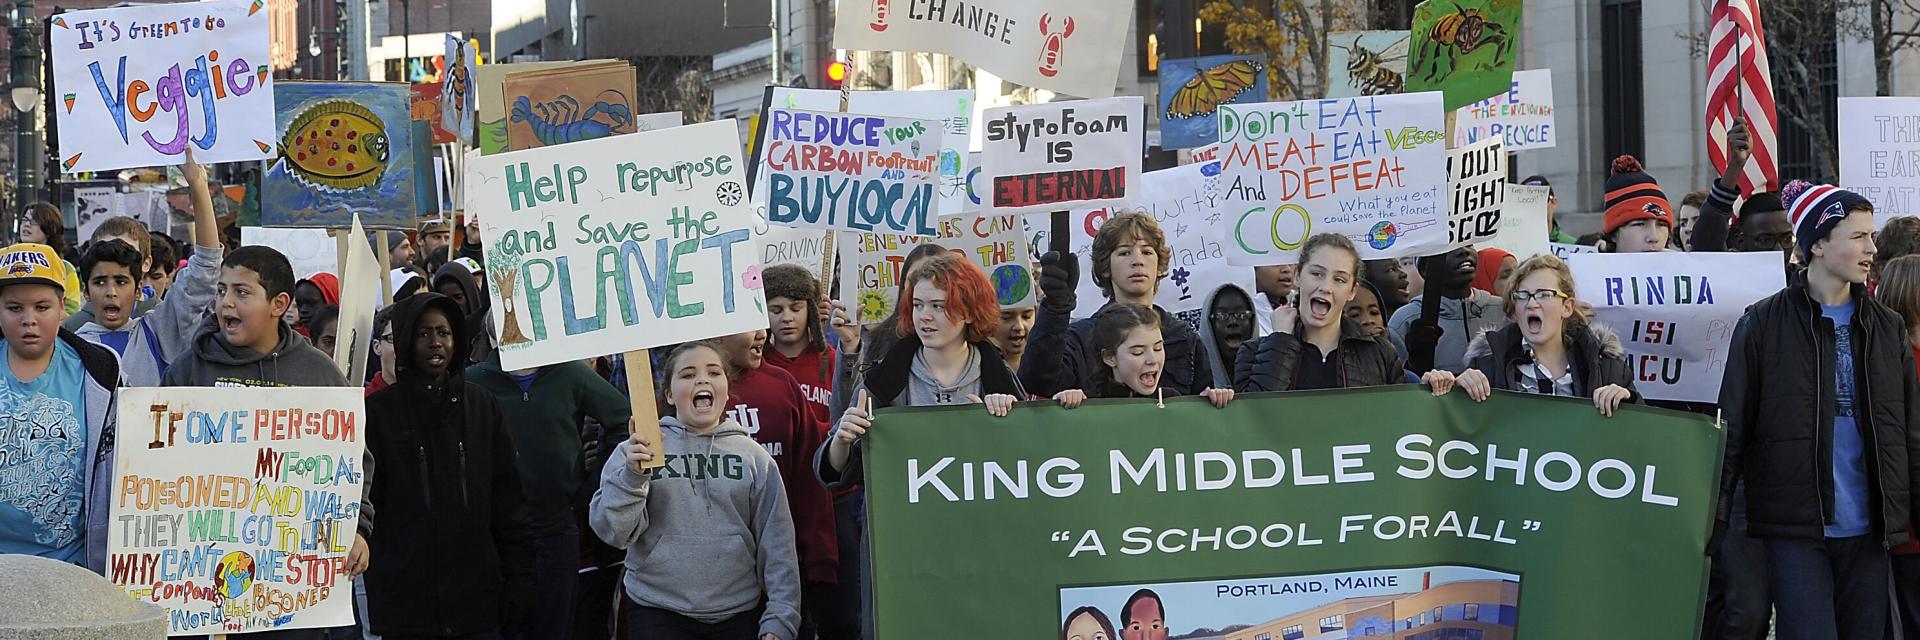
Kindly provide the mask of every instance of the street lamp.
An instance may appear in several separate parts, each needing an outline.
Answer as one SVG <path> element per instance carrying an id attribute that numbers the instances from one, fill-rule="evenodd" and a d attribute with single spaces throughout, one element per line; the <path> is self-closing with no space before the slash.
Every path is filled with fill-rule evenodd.
<path id="1" fill-rule="evenodd" d="M 28 86 L 26 87 L 13 87 L 10 91 L 10 98 L 17 111 L 29 113 L 40 104 L 41 92 L 37 87 Z"/>
<path id="2" fill-rule="evenodd" d="M 41 67 L 40 42 L 36 27 L 37 17 L 32 0 L 15 0 L 10 15 L 10 96 L 16 108 L 15 180 L 13 205 L 5 213 L 6 232 L 12 237 L 17 237 L 17 220 L 19 209 L 26 204 L 38 199 L 41 188 L 41 165 L 47 160 L 37 121 L 37 106 L 41 93 Z"/>

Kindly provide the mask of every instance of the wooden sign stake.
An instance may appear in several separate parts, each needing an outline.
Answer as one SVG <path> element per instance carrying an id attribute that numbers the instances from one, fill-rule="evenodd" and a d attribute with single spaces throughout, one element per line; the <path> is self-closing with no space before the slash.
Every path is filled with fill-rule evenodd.
<path id="1" fill-rule="evenodd" d="M 641 468 L 657 468 L 665 464 L 657 403 L 655 399 L 656 393 L 649 350 L 642 349 L 626 352 L 624 356 L 626 373 L 632 412 L 632 433 L 637 434 L 655 455 L 651 461 L 643 464 Z"/>

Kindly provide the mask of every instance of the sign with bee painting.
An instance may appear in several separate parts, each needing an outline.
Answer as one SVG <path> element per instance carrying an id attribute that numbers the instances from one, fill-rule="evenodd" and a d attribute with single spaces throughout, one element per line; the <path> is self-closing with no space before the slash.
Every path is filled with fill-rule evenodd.
<path id="1" fill-rule="evenodd" d="M 266 159 L 273 155 L 274 123 L 266 117 L 275 101 L 268 28 L 271 14 L 259 0 L 219 0 L 208 2 L 127 7 L 68 12 L 53 17 L 45 28 L 52 59 L 52 106 L 58 125 L 58 155 L 62 172 L 84 172 L 181 163 L 190 144 L 200 164 Z"/>
<path id="2" fill-rule="evenodd" d="M 736 122 L 726 120 L 491 155 L 469 152 L 464 186 L 470 214 L 479 216 L 487 283 L 502 364 L 509 371 L 765 328 L 767 319 L 761 283 L 761 242 L 754 233 L 755 218 L 746 201 L 746 174 Z"/>
<path id="3" fill-rule="evenodd" d="M 1405 89 L 1404 76 L 1411 37 L 1409 31 L 1355 31 L 1334 33 L 1329 36 L 1326 74 L 1328 98 L 1386 95 L 1400 93 Z"/>
<path id="4" fill-rule="evenodd" d="M 1132 10 L 1117 10 L 1114 0 L 841 0 L 837 6 L 832 45 L 839 49 L 937 53 L 951 55 L 1017 84 L 1085 98 L 1113 97 L 1120 74 L 1121 53 L 1131 46 L 1127 41 Z"/>
<path id="5" fill-rule="evenodd" d="M 477 55 L 473 41 L 463 41 L 449 33 L 446 39 L 445 61 L 447 66 L 441 85 L 440 97 L 439 128 L 452 133 L 468 146 L 473 146 L 476 108 L 475 77 Z"/>
<path id="6" fill-rule="evenodd" d="M 1181 149 L 1205 146 L 1218 140 L 1217 111 L 1218 105 L 1239 102 L 1262 102 L 1268 99 L 1268 78 L 1265 54 L 1235 55 L 1163 60 L 1159 66 L 1161 141 L 1162 149 Z"/>
<path id="7" fill-rule="evenodd" d="M 1415 9 L 1410 49 L 1405 78 L 1405 91 L 1442 91 L 1446 94 L 1445 109 L 1454 110 L 1509 90 L 1518 53 L 1522 22 L 1522 0 L 1426 0 Z"/>
<path id="8" fill-rule="evenodd" d="M 417 167 L 410 114 L 411 89 L 404 83 L 332 82 L 282 82 L 276 92 L 275 115 L 280 131 L 275 157 L 269 161 L 261 183 L 261 222 L 264 227 L 349 228 L 356 212 L 367 229 L 413 230 L 417 213 Z"/>
<path id="9" fill-rule="evenodd" d="M 943 133 L 942 122 L 910 118 L 772 108 L 769 112 L 763 161 L 767 171 L 767 221 L 782 226 L 934 237 Z"/>

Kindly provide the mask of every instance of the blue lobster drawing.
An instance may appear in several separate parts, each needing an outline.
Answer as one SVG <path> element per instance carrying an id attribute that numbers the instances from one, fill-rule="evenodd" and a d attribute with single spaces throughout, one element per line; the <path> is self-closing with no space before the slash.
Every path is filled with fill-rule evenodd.
<path id="1" fill-rule="evenodd" d="M 612 100 L 601 99 L 582 110 L 578 100 L 569 95 L 562 95 L 553 101 L 535 104 L 525 95 L 517 97 L 511 111 L 511 122 L 526 122 L 537 140 L 548 146 L 606 137 L 624 129 L 630 129 L 635 121 L 631 108 L 625 104 L 625 97 L 614 91 L 607 91 L 602 97 L 612 94 Z"/>

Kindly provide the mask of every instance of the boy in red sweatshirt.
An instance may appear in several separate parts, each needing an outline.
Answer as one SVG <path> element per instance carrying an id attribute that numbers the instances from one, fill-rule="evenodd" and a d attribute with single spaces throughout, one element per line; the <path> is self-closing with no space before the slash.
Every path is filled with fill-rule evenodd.
<path id="1" fill-rule="evenodd" d="M 840 634 L 829 617 L 814 614 L 832 600 L 839 573 L 839 557 L 833 503 L 828 491 L 815 480 L 811 472 L 811 460 L 824 442 L 824 431 L 818 423 L 819 416 L 792 375 L 778 367 L 765 366 L 768 331 L 758 330 L 720 338 L 729 360 L 740 373 L 732 383 L 727 417 L 745 428 L 756 443 L 761 444 L 774 459 L 785 486 L 793 521 L 803 580 L 802 601 L 803 616 L 800 637 L 811 637 L 818 626 L 819 638 L 853 637 Z"/>

